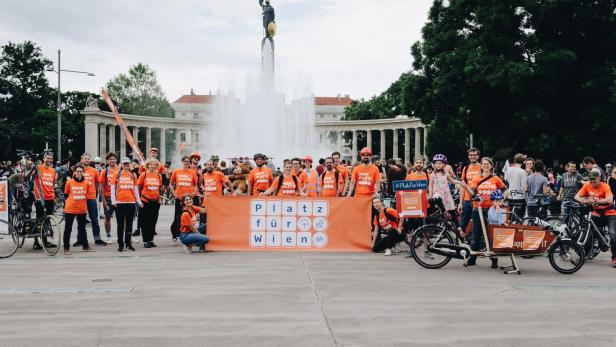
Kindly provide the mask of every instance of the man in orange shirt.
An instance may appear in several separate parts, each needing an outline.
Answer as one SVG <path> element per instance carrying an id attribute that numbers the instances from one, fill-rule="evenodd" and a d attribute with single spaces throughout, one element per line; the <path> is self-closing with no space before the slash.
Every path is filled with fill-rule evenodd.
<path id="1" fill-rule="evenodd" d="M 321 183 L 321 189 L 319 193 L 321 197 L 337 197 L 341 196 L 344 188 L 344 181 L 342 175 L 339 171 L 334 168 L 333 158 L 329 157 L 325 159 L 325 169 L 321 175 L 319 179 Z"/>
<path id="2" fill-rule="evenodd" d="M 176 241 L 180 234 L 179 227 L 180 229 L 180 218 L 183 208 L 181 201 L 182 196 L 187 194 L 195 198 L 197 194 L 197 186 L 198 180 L 197 171 L 190 166 L 193 162 L 190 157 L 184 156 L 182 159 L 183 168 L 174 170 L 171 177 L 169 187 L 175 199 L 175 209 L 174 220 L 171 226 L 171 231 L 173 240 Z"/>
<path id="3" fill-rule="evenodd" d="M 292 170 L 292 174 L 295 175 L 300 182 L 303 188 L 305 186 L 308 179 L 306 172 L 303 169 L 301 164 L 301 160 L 298 158 L 293 158 L 292 160 L 291 158 Z"/>
<path id="4" fill-rule="evenodd" d="M 53 155 L 50 153 L 46 153 L 43 158 L 43 164 L 37 166 L 37 172 L 33 175 L 34 183 L 34 195 L 36 200 L 35 205 L 37 219 L 47 215 L 53 215 L 55 206 L 55 192 L 54 190 L 56 182 L 56 171 L 53 165 Z M 35 237 L 33 249 L 38 250 L 42 250 L 37 237 Z M 54 247 L 50 242 L 45 246 Z M 47 242 L 44 239 L 43 242 Z"/>
<path id="5" fill-rule="evenodd" d="M 344 196 L 345 195 L 347 190 L 347 186 L 349 182 L 349 178 L 350 174 L 348 168 L 340 161 L 341 155 L 339 152 L 333 152 L 331 156 L 333 160 L 334 166 L 335 169 L 339 172 L 340 172 L 343 182 L 343 188 L 340 196 Z"/>
<path id="6" fill-rule="evenodd" d="M 117 155 L 110 151 L 106 156 L 107 167 L 101 171 L 99 181 L 99 193 L 103 198 L 103 206 L 105 219 L 104 220 L 104 225 L 106 233 L 106 239 L 107 243 L 111 243 L 111 225 L 110 220 L 114 213 L 115 209 L 111 203 L 111 183 L 115 181 L 115 177 L 119 170 L 117 163 Z"/>
<path id="7" fill-rule="evenodd" d="M 206 162 L 204 169 L 204 173 L 201 177 L 199 185 L 202 189 L 204 197 L 203 198 L 202 206 L 205 207 L 207 206 L 207 197 L 212 196 L 223 196 L 223 187 L 227 189 L 227 191 L 231 191 L 232 189 L 231 185 L 228 178 L 220 171 L 215 169 L 214 162 L 210 160 Z"/>
<path id="8" fill-rule="evenodd" d="M 612 255 L 612 266 L 616 268 L 616 210 L 613 203 L 613 194 L 608 184 L 601 182 L 601 174 L 597 171 L 590 171 L 588 175 L 588 182 L 584 184 L 575 196 L 574 199 L 580 203 L 592 206 L 593 210 L 593 219 L 598 226 L 602 226 L 607 225 L 610 237 L 610 247 Z"/>
<path id="9" fill-rule="evenodd" d="M 98 215 L 97 192 L 99 188 L 100 179 L 99 174 L 95 168 L 91 166 L 91 156 L 88 152 L 81 155 L 81 163 L 84 168 L 83 177 L 85 180 L 92 184 L 95 189 L 91 191 L 88 191 L 87 200 L 87 207 L 92 229 L 94 239 L 96 245 L 106 246 L 108 244 L 101 239 L 99 222 L 98 221 Z M 82 241 L 79 233 L 78 232 L 77 242 L 72 247 L 82 246 Z"/>
<path id="10" fill-rule="evenodd" d="M 274 179 L 271 169 L 270 169 L 265 166 L 265 155 L 258 153 L 254 155 L 254 159 L 256 167 L 251 170 L 248 177 L 247 184 L 247 190 L 249 195 L 258 195 L 263 192 L 269 189 Z"/>
<path id="11" fill-rule="evenodd" d="M 478 148 L 471 148 L 467 151 L 469 162 L 469 164 L 462 169 L 461 179 L 465 184 L 470 185 L 474 178 L 481 175 L 481 165 L 479 164 L 480 152 Z M 473 205 L 470 194 L 466 191 L 464 191 L 463 197 L 460 201 L 458 208 L 458 213 L 460 213 L 460 228 L 465 232 L 468 225 L 471 219 L 473 211 Z"/>
<path id="12" fill-rule="evenodd" d="M 381 176 L 378 168 L 374 165 L 370 163 L 372 152 L 368 147 L 364 147 L 360 152 L 361 164 L 353 169 L 351 177 L 351 181 L 347 195 L 349 197 L 355 192 L 355 197 L 371 197 L 376 196 L 379 191 Z"/>

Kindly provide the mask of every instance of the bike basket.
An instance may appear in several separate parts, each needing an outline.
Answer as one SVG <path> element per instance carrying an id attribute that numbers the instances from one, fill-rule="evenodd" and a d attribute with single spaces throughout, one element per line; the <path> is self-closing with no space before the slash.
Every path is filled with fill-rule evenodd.
<path id="1" fill-rule="evenodd" d="M 552 243 L 555 237 L 550 230 L 537 226 L 512 225 L 508 226 L 488 225 L 488 236 L 491 249 L 496 253 L 531 254 L 543 254 Z"/>

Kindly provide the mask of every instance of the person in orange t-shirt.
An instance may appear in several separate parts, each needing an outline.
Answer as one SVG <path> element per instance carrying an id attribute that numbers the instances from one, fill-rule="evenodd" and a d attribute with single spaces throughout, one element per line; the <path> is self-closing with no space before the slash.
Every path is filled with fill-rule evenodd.
<path id="1" fill-rule="evenodd" d="M 137 179 L 130 168 L 130 158 L 124 157 L 121 161 L 121 168 L 111 186 L 111 201 L 116 210 L 118 246 L 118 251 L 122 253 L 125 245 L 127 250 L 135 251 L 131 241 L 133 220 L 135 215 L 136 205 L 143 207 L 140 197 L 139 190 L 137 184 Z"/>
<path id="2" fill-rule="evenodd" d="M 87 240 L 86 227 L 86 215 L 88 212 L 87 197 L 93 193 L 96 194 L 96 190 L 92 182 L 84 178 L 84 165 L 78 164 L 73 167 L 73 178 L 67 180 L 64 193 L 66 197 L 64 209 L 65 223 L 63 237 L 64 255 L 70 255 L 70 239 L 74 220 L 77 219 L 78 239 L 81 243 L 84 252 L 92 252 Z"/>
<path id="3" fill-rule="evenodd" d="M 114 213 L 115 209 L 111 203 L 111 182 L 113 182 L 119 170 L 117 163 L 117 154 L 111 152 L 106 155 L 106 160 L 107 164 L 105 169 L 101 170 L 99 178 L 99 193 L 103 199 L 104 221 L 104 225 L 106 233 L 106 239 L 107 243 L 111 243 L 111 224 L 110 220 Z"/>
<path id="4" fill-rule="evenodd" d="M 99 190 L 100 177 L 98 172 L 95 168 L 90 166 L 92 161 L 90 153 L 84 153 L 81 157 L 81 163 L 84 169 L 83 175 L 85 180 L 89 181 L 96 190 L 90 192 L 87 198 L 88 215 L 90 219 L 94 241 L 96 245 L 106 246 L 108 244 L 101 239 L 99 221 L 98 210 L 97 193 Z M 73 246 L 78 246 L 82 244 L 82 241 L 78 233 L 77 241 Z"/>
<path id="5" fill-rule="evenodd" d="M 174 219 L 171 226 L 171 230 L 173 241 L 177 241 L 177 239 L 180 235 L 180 218 L 183 208 L 181 202 L 181 197 L 187 194 L 193 197 L 194 200 L 197 195 L 197 186 L 198 180 L 197 171 L 191 167 L 192 163 L 191 157 L 185 155 L 182 159 L 183 168 L 174 170 L 171 176 L 170 181 L 169 188 L 175 198 L 175 206 Z"/>
<path id="6" fill-rule="evenodd" d="M 43 158 L 43 164 L 37 166 L 37 172 L 35 172 L 33 177 L 34 183 L 35 209 L 37 218 L 41 218 L 48 215 L 53 215 L 55 207 L 55 190 L 54 190 L 57 178 L 55 169 L 53 166 L 53 155 L 50 153 L 46 153 Z M 35 250 L 41 250 L 42 248 L 39 243 L 38 237 L 35 237 L 33 248 Z M 54 247 L 53 244 L 43 240 L 47 247 Z"/>
<path id="7" fill-rule="evenodd" d="M 392 208 L 386 208 L 382 201 L 379 197 L 374 197 L 372 201 L 373 207 L 377 212 L 377 215 L 372 222 L 376 229 L 373 235 L 372 244 L 372 252 L 377 253 L 385 250 L 385 256 L 389 256 L 392 254 L 391 250 L 397 244 L 404 240 L 399 216 L 396 210 Z"/>
<path id="8" fill-rule="evenodd" d="M 367 146 L 360 151 L 361 163 L 352 170 L 351 181 L 347 195 L 350 196 L 355 192 L 355 197 L 371 197 L 376 195 L 379 191 L 381 176 L 379 169 L 374 165 L 370 163 L 370 161 L 372 154 L 371 150 Z"/>
<path id="9" fill-rule="evenodd" d="M 271 169 L 265 166 L 265 155 L 258 153 L 254 155 L 254 159 L 256 167 L 251 170 L 248 177 L 247 182 L 247 190 L 249 195 L 258 195 L 263 192 L 267 191 L 270 187 L 274 179 Z"/>
<path id="10" fill-rule="evenodd" d="M 334 164 L 334 168 L 342 175 L 343 185 L 342 191 L 340 195 L 340 196 L 344 196 L 345 195 L 347 190 L 347 186 L 349 182 L 350 174 L 349 170 L 346 166 L 340 162 L 341 154 L 338 152 L 333 152 L 331 156 L 333 160 Z"/>
<path id="11" fill-rule="evenodd" d="M 146 160 L 147 171 L 141 173 L 137 181 L 139 188 L 141 200 L 144 206 L 138 211 L 141 218 L 141 223 L 142 237 L 145 248 L 157 247 L 153 241 L 160 208 L 160 193 L 163 186 L 162 176 L 157 168 L 161 167 L 156 159 L 152 158 Z"/>
<path id="12" fill-rule="evenodd" d="M 202 189 L 204 195 L 202 205 L 203 207 L 207 206 L 207 198 L 210 196 L 223 196 L 223 188 L 227 188 L 227 192 L 232 190 L 232 188 L 228 178 L 221 171 L 215 170 L 214 162 L 210 160 L 205 163 L 204 169 L 204 173 L 201 177 L 200 185 Z"/>
<path id="13" fill-rule="evenodd" d="M 188 254 L 192 253 L 192 249 L 193 245 L 197 246 L 201 252 L 205 252 L 205 245 L 209 240 L 205 233 L 205 223 L 197 227 L 196 224 L 200 213 L 206 213 L 206 208 L 201 208 L 193 206 L 193 200 L 190 195 L 185 195 L 181 198 L 183 209 L 180 220 L 180 241 L 182 242 L 185 252 Z"/>
<path id="14" fill-rule="evenodd" d="M 588 175 L 588 182 L 585 183 L 575 196 L 574 199 L 580 203 L 592 206 L 593 210 L 592 217 L 593 221 L 599 226 L 607 225 L 610 237 L 610 247 L 612 255 L 612 266 L 616 268 L 616 209 L 613 202 L 614 197 L 609 185 L 600 181 L 602 175 L 597 171 L 590 171 Z"/>
<path id="15" fill-rule="evenodd" d="M 302 183 L 296 176 L 292 174 L 292 164 L 288 162 L 284 164 L 283 171 L 283 175 L 276 177 L 276 178 L 269 189 L 259 195 L 292 196 L 307 196 L 307 194 L 303 192 L 302 187 L 303 187 Z"/>
<path id="16" fill-rule="evenodd" d="M 467 151 L 469 162 L 469 164 L 462 169 L 461 180 L 466 184 L 470 186 L 473 179 L 481 174 L 481 165 L 479 164 L 480 152 L 478 148 L 471 148 Z M 458 213 L 460 213 L 460 228 L 465 231 L 472 217 L 473 205 L 470 194 L 466 191 L 464 191 L 463 196 L 458 205 Z"/>
<path id="17" fill-rule="evenodd" d="M 292 171 L 291 173 L 295 176 L 296 176 L 303 188 L 306 184 L 308 179 L 307 174 L 303 169 L 302 167 L 300 158 L 292 158 L 291 161 L 292 167 Z"/>
<path id="18" fill-rule="evenodd" d="M 344 181 L 342 173 L 335 169 L 333 160 L 332 156 L 325 159 L 325 168 L 319 179 L 321 183 L 321 191 L 319 192 L 319 196 L 326 197 L 337 197 L 341 196 L 344 186 Z"/>

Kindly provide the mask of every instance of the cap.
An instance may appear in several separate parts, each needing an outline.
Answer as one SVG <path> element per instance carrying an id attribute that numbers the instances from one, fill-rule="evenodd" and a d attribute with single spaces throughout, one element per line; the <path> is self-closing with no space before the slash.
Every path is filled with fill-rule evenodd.
<path id="1" fill-rule="evenodd" d="M 121 164 L 128 163 L 129 165 L 131 161 L 130 160 L 128 157 L 122 157 L 121 162 Z"/>
<path id="2" fill-rule="evenodd" d="M 303 160 L 306 161 L 314 162 L 313 161 L 313 160 L 311 156 L 305 156 Z"/>
<path id="3" fill-rule="evenodd" d="M 95 163 L 100 163 L 101 162 L 101 158 L 99 157 L 95 157 L 94 160 Z"/>
<path id="4" fill-rule="evenodd" d="M 152 151 L 159 152 L 159 150 L 157 148 L 153 147 L 149 150 Z"/>
<path id="5" fill-rule="evenodd" d="M 588 178 L 591 179 L 598 179 L 600 176 L 599 172 L 595 171 L 590 171 L 588 175 Z"/>
<path id="6" fill-rule="evenodd" d="M 219 156 L 214 154 L 214 156 L 213 154 L 210 158 L 210 160 L 217 161 L 219 160 Z"/>

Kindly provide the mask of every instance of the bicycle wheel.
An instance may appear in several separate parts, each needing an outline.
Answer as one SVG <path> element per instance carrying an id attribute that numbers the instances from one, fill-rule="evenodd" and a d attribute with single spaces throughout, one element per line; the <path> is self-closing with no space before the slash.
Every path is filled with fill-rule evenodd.
<path id="1" fill-rule="evenodd" d="M 548 251 L 548 258 L 552 267 L 560 273 L 567 274 L 572 274 L 579 270 L 584 265 L 585 259 L 583 248 L 576 243 L 570 240 L 559 240 L 552 245 Z"/>
<path id="2" fill-rule="evenodd" d="M 57 254 L 61 246 L 61 235 L 60 231 L 59 224 L 53 216 L 46 216 L 42 223 L 41 229 L 41 233 L 42 247 L 45 253 L 50 256 Z"/>
<path id="3" fill-rule="evenodd" d="M 17 233 L 11 224 L 4 220 L 0 220 L 0 258 L 7 258 L 13 255 L 17 251 L 18 245 Z"/>
<path id="4" fill-rule="evenodd" d="M 411 239 L 410 246 L 411 255 L 416 262 L 422 267 L 432 269 L 437 269 L 442 267 L 449 263 L 452 257 L 448 255 L 447 256 L 434 253 L 429 249 L 437 243 L 446 244 L 444 243 L 454 244 L 454 240 L 451 234 L 447 230 L 441 234 L 442 229 L 434 225 L 427 225 L 416 230 Z"/>

